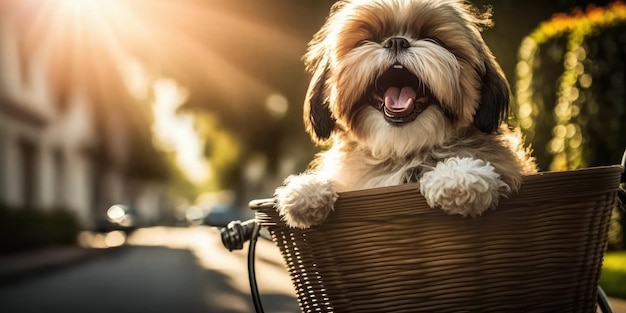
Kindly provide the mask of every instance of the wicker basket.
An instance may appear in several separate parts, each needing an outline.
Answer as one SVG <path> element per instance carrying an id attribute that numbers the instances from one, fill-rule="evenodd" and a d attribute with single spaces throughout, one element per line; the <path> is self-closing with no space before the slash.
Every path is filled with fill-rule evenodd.
<path id="1" fill-rule="evenodd" d="M 340 193 L 335 210 L 323 225 L 305 230 L 291 229 L 281 221 L 270 199 L 253 201 L 250 206 L 257 211 L 256 220 L 267 227 L 282 253 L 297 292 L 300 307 L 303 312 L 594 312 L 600 270 L 607 241 L 608 225 L 623 168 L 619 165 L 561 172 L 547 172 L 526 177 L 519 193 L 509 199 L 503 199 L 498 208 L 475 218 L 446 215 L 442 211 L 429 208 L 414 184 Z"/>

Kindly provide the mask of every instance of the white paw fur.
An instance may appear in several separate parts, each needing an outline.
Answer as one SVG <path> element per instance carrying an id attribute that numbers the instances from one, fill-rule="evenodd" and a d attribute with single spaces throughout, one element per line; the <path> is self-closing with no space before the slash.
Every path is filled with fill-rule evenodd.
<path id="1" fill-rule="evenodd" d="M 276 189 L 275 193 L 276 205 L 278 211 L 283 220 L 291 227 L 300 228 L 304 229 L 322 223 L 333 209 L 336 200 L 338 196 L 334 190 L 330 181 L 319 177 L 313 174 L 290 175 L 284 182 L 284 185 Z"/>
<path id="2" fill-rule="evenodd" d="M 437 164 L 435 168 L 423 174 L 420 180 L 420 191 L 425 198 L 430 207 L 442 209 L 445 213 L 476 217 L 488 209 L 496 206 L 501 195 L 507 196 L 510 192 L 510 187 L 500 179 L 500 176 L 489 162 L 477 159 L 452 157 Z"/>

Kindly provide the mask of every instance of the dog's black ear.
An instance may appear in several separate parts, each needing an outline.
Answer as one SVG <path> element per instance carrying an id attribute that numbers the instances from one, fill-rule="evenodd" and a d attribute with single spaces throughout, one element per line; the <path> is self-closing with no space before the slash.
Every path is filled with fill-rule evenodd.
<path id="1" fill-rule="evenodd" d="M 503 121 L 505 121 L 508 115 L 509 103 L 510 99 L 509 96 L 510 92 L 509 85 L 502 71 L 493 58 L 488 58 L 485 62 L 485 71 L 482 77 L 481 96 L 480 103 L 474 118 L 474 125 L 483 132 L 488 133 L 496 132 Z"/>
<path id="2" fill-rule="evenodd" d="M 328 101 L 328 97 L 326 91 L 326 81 L 328 73 L 328 62 L 325 60 L 320 60 L 317 65 L 307 91 L 303 111 L 304 122 L 306 130 L 309 134 L 314 142 L 318 143 L 322 143 L 329 138 L 335 128 L 336 122 L 329 108 Z"/>

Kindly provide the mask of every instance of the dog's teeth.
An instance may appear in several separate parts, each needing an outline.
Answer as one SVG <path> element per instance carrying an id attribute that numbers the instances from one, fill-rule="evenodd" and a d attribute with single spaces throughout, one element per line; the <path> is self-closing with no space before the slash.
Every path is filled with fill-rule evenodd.
<path id="1" fill-rule="evenodd" d="M 396 69 L 400 69 L 404 68 L 402 64 L 396 64 L 392 67 Z"/>

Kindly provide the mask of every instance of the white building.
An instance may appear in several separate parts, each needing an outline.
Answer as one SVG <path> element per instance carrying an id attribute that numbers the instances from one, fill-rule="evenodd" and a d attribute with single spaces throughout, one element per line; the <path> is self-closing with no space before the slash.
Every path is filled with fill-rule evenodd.
<path id="1" fill-rule="evenodd" d="M 146 221 L 156 221 L 163 210 L 166 186 L 159 182 L 133 179 L 132 185 L 125 176 L 124 171 L 129 155 L 127 137 L 129 126 L 128 120 L 112 113 L 103 121 L 97 121 L 89 98 L 77 91 L 68 97 L 68 103 L 60 106 L 53 94 L 47 73 L 49 58 L 44 49 L 28 55 L 21 53 L 18 44 L 18 25 L 9 17 L 3 15 L 0 19 L 0 202 L 17 209 L 48 209 L 61 208 L 74 211 L 85 229 L 94 227 L 108 206 L 118 203 L 133 205 Z M 104 146 L 108 156 L 103 159 L 99 154 Z M 97 125 L 104 125 L 105 131 L 98 131 Z"/>

